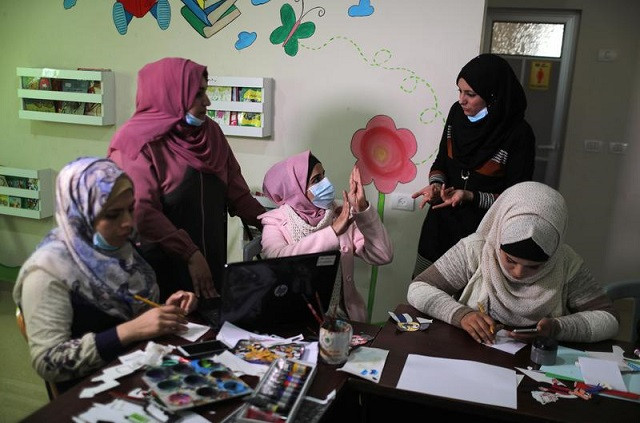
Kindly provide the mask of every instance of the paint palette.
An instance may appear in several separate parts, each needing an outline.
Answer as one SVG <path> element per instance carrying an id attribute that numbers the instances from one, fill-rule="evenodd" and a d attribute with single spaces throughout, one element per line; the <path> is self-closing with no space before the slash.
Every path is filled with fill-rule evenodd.
<path id="1" fill-rule="evenodd" d="M 244 405 L 238 417 L 238 421 L 247 423 L 254 422 L 281 422 L 292 421 L 315 375 L 315 365 L 311 363 L 283 358 L 277 358 L 272 363 L 267 372 L 262 378 L 255 390 L 246 400 L 247 404 Z"/>
<path id="2" fill-rule="evenodd" d="M 265 345 L 258 341 L 248 340 L 239 340 L 232 351 L 235 355 L 244 360 L 251 363 L 270 365 L 276 358 L 301 359 L 305 349 L 303 344 L 296 343 L 278 344 L 269 346 Z"/>
<path id="3" fill-rule="evenodd" d="M 161 367 L 151 367 L 146 370 L 142 378 L 160 400 L 171 410 L 185 409 L 250 394 L 252 390 L 245 382 L 233 375 L 232 371 L 225 366 L 210 359 L 199 359 L 188 362 L 178 362 L 174 363 L 165 361 Z"/>

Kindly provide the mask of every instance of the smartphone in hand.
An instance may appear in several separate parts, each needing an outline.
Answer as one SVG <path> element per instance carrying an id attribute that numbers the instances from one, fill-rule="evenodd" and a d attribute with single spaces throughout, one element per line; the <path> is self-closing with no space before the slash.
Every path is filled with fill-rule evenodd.
<path id="1" fill-rule="evenodd" d="M 537 328 L 517 328 L 512 330 L 513 333 L 518 333 L 525 334 L 532 333 L 536 333 L 538 332 Z"/>
<path id="2" fill-rule="evenodd" d="M 178 350 L 183 356 L 188 357 L 198 357 L 206 355 L 216 355 L 229 348 L 224 343 L 218 340 L 212 340 L 210 341 L 206 341 L 182 345 L 178 346 Z"/>

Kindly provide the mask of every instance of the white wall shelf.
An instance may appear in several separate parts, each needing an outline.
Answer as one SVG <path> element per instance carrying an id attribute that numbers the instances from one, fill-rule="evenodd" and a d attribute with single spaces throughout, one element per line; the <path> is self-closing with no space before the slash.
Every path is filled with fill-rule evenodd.
<path id="1" fill-rule="evenodd" d="M 38 219 L 43 219 L 53 215 L 54 207 L 53 178 L 53 171 L 49 169 L 32 170 L 28 169 L 22 169 L 0 166 L 0 176 L 4 178 L 0 183 L 2 184 L 6 181 L 9 185 L 12 179 L 14 180 L 19 179 L 22 185 L 20 188 L 8 186 L 0 185 L 0 214 Z M 37 200 L 37 206 L 32 209 L 27 207 L 25 203 L 25 199 Z M 8 206 L 15 201 L 21 201 L 21 208 Z M 30 189 L 26 187 L 30 184 L 38 189 Z"/>
<path id="2" fill-rule="evenodd" d="M 72 70 L 41 68 L 25 68 L 19 67 L 16 72 L 19 79 L 18 97 L 23 101 L 20 102 L 19 117 L 25 119 L 103 126 L 115 124 L 115 85 L 113 72 L 108 70 Z M 51 80 L 63 80 L 94 81 L 100 83 L 100 93 L 90 93 L 24 88 L 22 84 L 23 77 L 44 78 Z M 24 110 L 25 99 L 41 100 L 59 102 L 65 101 L 69 102 L 92 103 L 99 104 L 101 111 L 96 115 L 78 114 L 55 112 Z"/>
<path id="3" fill-rule="evenodd" d="M 265 138 L 272 136 L 273 122 L 273 78 L 251 77 L 230 77 L 210 76 L 208 80 L 208 86 L 239 88 L 256 88 L 261 90 L 261 101 L 257 102 L 237 100 L 212 100 L 208 109 L 217 111 L 261 113 L 261 126 L 229 125 L 217 120 L 221 128 L 225 135 L 232 136 Z"/>

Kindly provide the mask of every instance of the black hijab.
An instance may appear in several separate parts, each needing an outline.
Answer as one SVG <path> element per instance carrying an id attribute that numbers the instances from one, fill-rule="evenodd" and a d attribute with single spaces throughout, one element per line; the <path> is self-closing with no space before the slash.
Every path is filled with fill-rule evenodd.
<path id="1" fill-rule="evenodd" d="M 481 54 L 470 61 L 463 67 L 456 79 L 456 84 L 462 77 L 469 85 L 487 104 L 488 116 L 476 122 L 471 122 L 465 114 L 457 101 L 449 112 L 448 125 L 452 125 L 453 145 L 453 158 L 460 163 L 463 168 L 470 169 L 476 169 L 496 153 L 499 148 L 509 148 L 505 144 L 511 131 L 523 120 L 527 103 L 524 91 L 510 65 L 501 57 L 491 54 Z"/>

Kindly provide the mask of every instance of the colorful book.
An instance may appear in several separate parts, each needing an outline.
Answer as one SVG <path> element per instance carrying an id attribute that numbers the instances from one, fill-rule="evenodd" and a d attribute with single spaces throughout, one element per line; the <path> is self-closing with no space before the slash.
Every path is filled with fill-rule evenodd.
<path id="1" fill-rule="evenodd" d="M 208 38 L 212 36 L 238 17 L 241 13 L 239 9 L 233 4 L 213 25 L 207 26 L 192 12 L 190 8 L 183 6 L 181 9 L 181 14 L 198 33 L 203 37 Z"/>

